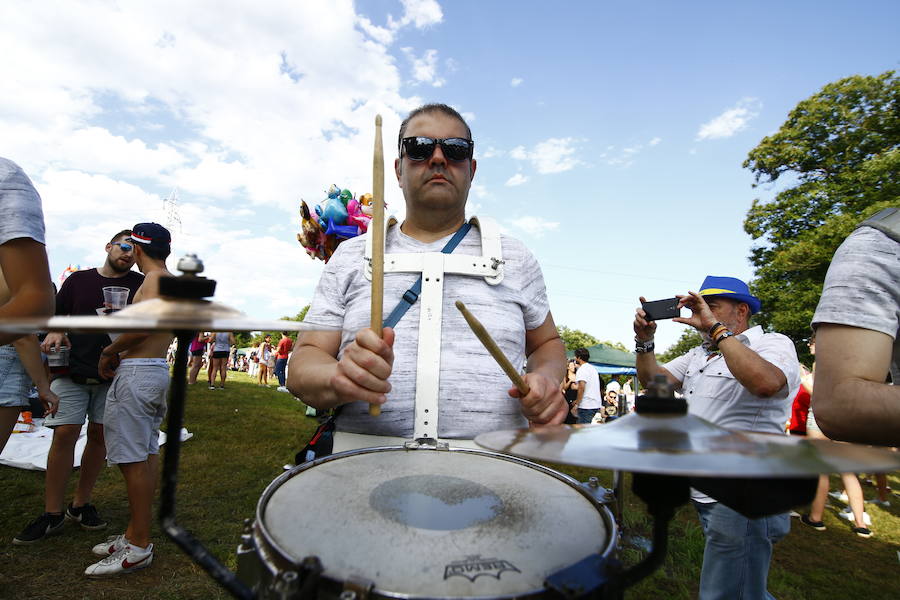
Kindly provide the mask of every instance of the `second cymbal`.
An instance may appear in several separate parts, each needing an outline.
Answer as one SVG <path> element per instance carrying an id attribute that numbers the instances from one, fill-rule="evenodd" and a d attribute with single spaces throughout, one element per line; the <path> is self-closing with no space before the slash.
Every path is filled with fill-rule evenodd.
<path id="1" fill-rule="evenodd" d="M 800 438 L 791 436 L 728 430 L 692 415 L 641 415 L 633 413 L 608 424 L 599 425 L 547 427 L 536 430 L 509 430 L 480 434 L 474 441 L 489 449 L 527 458 L 571 465 L 636 472 L 694 476 L 752 477 L 795 477 L 835 472 L 887 472 L 900 470 L 900 454 L 866 446 Z"/>

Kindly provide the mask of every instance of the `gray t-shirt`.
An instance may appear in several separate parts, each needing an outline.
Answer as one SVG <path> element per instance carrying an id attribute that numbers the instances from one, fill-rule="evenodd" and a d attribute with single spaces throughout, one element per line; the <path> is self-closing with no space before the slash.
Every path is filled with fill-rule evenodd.
<path id="1" fill-rule="evenodd" d="M 514 366 L 525 364 L 525 332 L 543 325 L 550 311 L 541 270 L 533 255 L 516 239 L 501 235 L 505 279 L 497 286 L 488 285 L 482 277 L 449 274 L 445 276 L 442 303 L 438 436 L 449 439 L 470 439 L 483 432 L 528 426 L 517 401 L 506 393 L 512 386 L 508 378 L 471 331 L 453 303 L 460 299 L 483 324 Z M 342 242 L 324 269 L 307 316 L 306 321 L 342 327 L 340 355 L 359 330 L 370 326 L 371 283 L 364 276 L 365 235 Z M 338 421 L 338 431 L 412 438 L 413 430 L 421 298 L 409 310 L 395 328 L 394 365 L 390 381 L 392 389 L 379 417 L 369 417 L 367 403 L 345 404 Z M 410 238 L 393 225 L 386 235 L 386 254 L 440 252 L 451 236 L 428 244 Z M 384 273 L 384 314 L 389 314 L 403 294 L 418 278 L 418 273 Z M 453 253 L 481 256 L 480 231 L 474 226 Z"/>
<path id="2" fill-rule="evenodd" d="M 900 244 L 879 230 L 869 227 L 860 227 L 848 236 L 835 253 L 827 273 L 820 300 L 812 320 L 813 328 L 822 323 L 840 324 L 878 331 L 891 336 L 894 340 L 891 372 L 894 384 L 900 383 L 900 308 Z"/>
<path id="3" fill-rule="evenodd" d="M 19 166 L 10 160 L 0 157 L 0 245 L 17 238 L 30 238 L 43 244 L 45 243 L 45 231 L 40 197 L 29 178 Z"/>

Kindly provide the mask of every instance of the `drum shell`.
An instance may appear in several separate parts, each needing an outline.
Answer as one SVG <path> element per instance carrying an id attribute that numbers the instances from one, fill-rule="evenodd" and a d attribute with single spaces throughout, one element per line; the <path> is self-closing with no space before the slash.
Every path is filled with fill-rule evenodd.
<path id="1" fill-rule="evenodd" d="M 584 542 L 596 548 L 596 553 L 608 559 L 614 550 L 617 537 L 617 529 L 611 513 L 588 487 L 561 473 L 523 459 L 486 451 L 456 448 L 448 450 L 409 450 L 396 446 L 347 451 L 296 467 L 280 476 L 267 487 L 259 501 L 255 520 L 245 534 L 238 550 L 238 576 L 262 598 L 283 598 L 292 596 L 297 584 L 291 572 L 302 572 L 298 564 L 306 556 L 284 549 L 284 544 L 266 524 L 267 513 L 273 498 L 290 481 L 311 469 L 316 469 L 333 462 L 364 455 L 383 457 L 387 465 L 396 462 L 447 460 L 440 456 L 449 452 L 459 458 L 486 460 L 497 467 L 533 470 L 536 476 L 546 476 L 548 485 L 565 486 L 569 493 L 575 492 L 595 514 L 592 519 L 601 521 L 606 534 L 600 540 Z M 345 589 L 373 585 L 368 597 L 377 599 L 416 598 L 514 598 L 538 597 L 546 594 L 539 582 L 529 588 L 483 594 L 446 594 L 420 590 L 412 592 L 379 586 L 380 577 L 368 575 L 363 568 L 359 577 L 338 576 L 330 572 L 329 556 L 320 556 L 324 570 L 318 586 L 318 598 L 338 598 Z M 410 552 L 414 554 L 431 543 L 420 531 L 415 541 L 408 543 Z M 344 523 L 335 523 L 332 534 L 353 536 Z M 302 521 L 304 505 L 297 505 L 297 519 Z M 546 499 L 536 496 L 533 501 L 537 506 Z M 354 490 L 354 481 L 347 481 L 348 492 Z M 505 573 L 492 574 L 498 581 Z M 447 541 L 437 537 L 434 543 L 439 544 Z M 370 495 L 379 493 L 377 487 Z M 578 560 L 572 560 L 569 566 Z"/>

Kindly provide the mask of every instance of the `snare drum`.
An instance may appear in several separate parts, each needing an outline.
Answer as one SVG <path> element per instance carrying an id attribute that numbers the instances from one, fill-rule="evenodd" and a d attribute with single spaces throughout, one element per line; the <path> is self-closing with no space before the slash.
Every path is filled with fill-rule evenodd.
<path id="1" fill-rule="evenodd" d="M 262 598 L 286 597 L 296 576 L 283 577 L 306 558 L 314 555 L 322 564 L 317 597 L 338 598 L 346 589 L 371 598 L 506 598 L 542 595 L 546 578 L 589 557 L 609 558 L 616 543 L 616 527 L 611 513 L 589 489 L 570 477 L 528 461 L 496 453 L 472 449 L 410 450 L 398 446 L 346 451 L 295 468 L 269 484 L 258 504 L 256 518 L 238 548 L 238 576 Z"/>

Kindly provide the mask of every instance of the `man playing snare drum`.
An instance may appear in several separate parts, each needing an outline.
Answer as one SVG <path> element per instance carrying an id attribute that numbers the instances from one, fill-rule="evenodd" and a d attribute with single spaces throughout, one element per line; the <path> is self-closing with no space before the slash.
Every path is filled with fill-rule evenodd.
<path id="1" fill-rule="evenodd" d="M 367 235 L 344 241 L 324 269 L 306 320 L 342 330 L 303 333 L 289 365 L 287 387 L 309 405 L 322 410 L 341 406 L 334 451 L 428 437 L 433 433 L 457 447 L 481 432 L 523 427 L 530 424 L 562 423 L 568 410 L 559 387 L 565 371 L 565 353 L 550 311 L 540 266 L 521 242 L 501 234 L 488 221 L 475 222 L 452 250 L 446 246 L 464 223 L 467 197 L 476 169 L 470 128 L 455 110 L 439 103 L 414 109 L 401 125 L 395 171 L 406 202 L 406 219 L 401 225 L 389 224 L 385 238 L 384 308 L 387 315 L 421 275 L 423 279 L 421 295 L 394 327 L 385 327 L 383 339 L 367 327 L 370 321 L 370 283 L 366 277 Z M 460 299 L 477 315 L 514 366 L 528 363 L 524 378 L 531 391 L 522 398 L 453 307 Z M 381 416 L 369 416 L 369 404 L 381 406 Z"/>

